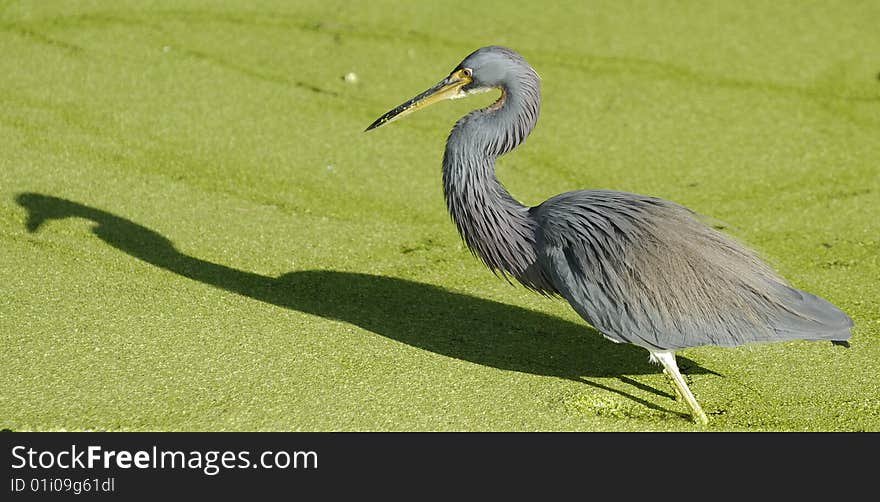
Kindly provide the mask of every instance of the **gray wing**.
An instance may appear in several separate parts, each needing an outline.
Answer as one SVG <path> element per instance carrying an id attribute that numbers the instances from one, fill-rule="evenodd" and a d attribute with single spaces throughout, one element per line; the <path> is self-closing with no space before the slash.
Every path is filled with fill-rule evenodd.
<path id="1" fill-rule="evenodd" d="M 818 297 L 791 287 L 751 251 L 732 239 L 701 223 L 690 210 L 665 200 L 623 192 L 592 190 L 563 193 L 530 210 L 538 223 L 537 242 L 539 263 L 558 291 L 585 320 L 615 341 L 632 343 L 651 349 L 671 350 L 700 345 L 734 346 L 749 342 L 793 340 L 797 339 L 843 341 L 850 337 L 851 319 L 835 306 Z"/>

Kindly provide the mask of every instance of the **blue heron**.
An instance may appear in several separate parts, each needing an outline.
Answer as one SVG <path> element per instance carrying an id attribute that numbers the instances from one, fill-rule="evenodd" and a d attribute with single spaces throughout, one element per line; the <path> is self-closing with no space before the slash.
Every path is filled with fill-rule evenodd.
<path id="1" fill-rule="evenodd" d="M 610 190 L 580 190 L 560 194 L 534 207 L 527 207 L 512 197 L 495 175 L 495 160 L 520 145 L 536 126 L 541 104 L 539 76 L 520 54 L 506 47 L 488 46 L 469 54 L 449 75 L 434 86 L 381 116 L 366 129 L 374 129 L 436 102 L 494 89 L 500 90 L 500 96 L 491 106 L 473 111 L 457 121 L 448 138 L 442 164 L 443 187 L 448 210 L 468 248 L 493 271 L 541 294 L 564 297 L 579 315 L 611 341 L 631 343 L 649 350 L 651 362 L 660 363 L 697 423 L 709 422 L 676 364 L 675 351 L 694 346 L 736 346 L 747 343 L 798 340 L 827 340 L 847 347 L 853 323 L 849 316 L 826 300 L 792 287 L 750 249 L 702 222 L 694 212 L 678 204 L 655 197 Z"/>

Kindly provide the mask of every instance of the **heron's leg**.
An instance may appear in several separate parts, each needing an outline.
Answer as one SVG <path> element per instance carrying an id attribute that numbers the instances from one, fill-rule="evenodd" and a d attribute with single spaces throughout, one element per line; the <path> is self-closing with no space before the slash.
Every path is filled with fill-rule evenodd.
<path id="1" fill-rule="evenodd" d="M 684 399 L 690 408 L 694 421 L 704 425 L 708 423 L 708 419 L 686 383 L 678 368 L 673 351 L 651 351 L 652 360 L 658 361 L 663 365 L 665 373 L 670 376 L 677 391 Z"/>

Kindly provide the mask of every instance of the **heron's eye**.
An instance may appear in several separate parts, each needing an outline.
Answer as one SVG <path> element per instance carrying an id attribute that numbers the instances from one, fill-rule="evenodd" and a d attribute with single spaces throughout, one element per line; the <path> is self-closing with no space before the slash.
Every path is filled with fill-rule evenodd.
<path id="1" fill-rule="evenodd" d="M 463 74 L 468 77 L 472 77 L 473 73 L 473 70 L 470 68 L 464 68 L 463 70 Z"/>

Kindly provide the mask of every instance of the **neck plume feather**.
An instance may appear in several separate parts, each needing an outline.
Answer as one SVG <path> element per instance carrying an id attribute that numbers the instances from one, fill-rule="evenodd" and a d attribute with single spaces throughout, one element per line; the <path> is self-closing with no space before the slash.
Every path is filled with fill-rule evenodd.
<path id="1" fill-rule="evenodd" d="M 448 139 L 443 161 L 443 181 L 445 197 L 450 214 L 468 248 L 493 271 L 505 277 L 511 276 L 529 288 L 540 292 L 551 293 L 555 290 L 540 272 L 535 249 L 535 225 L 528 208 L 512 197 L 495 175 L 495 160 L 523 142 L 536 124 L 540 108 L 540 95 L 538 77 L 532 71 L 524 78 L 503 86 L 501 98 L 490 107 L 472 112 L 458 121 Z"/>

